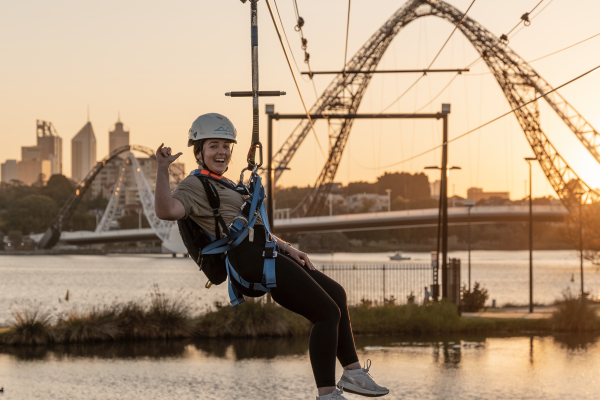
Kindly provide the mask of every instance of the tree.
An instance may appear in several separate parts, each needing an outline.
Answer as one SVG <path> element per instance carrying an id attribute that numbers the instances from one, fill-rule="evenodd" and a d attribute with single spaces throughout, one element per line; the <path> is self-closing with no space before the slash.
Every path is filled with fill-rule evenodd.
<path id="1" fill-rule="evenodd" d="M 350 244 L 346 236 L 340 232 L 332 232 L 330 233 L 318 233 L 303 235 L 300 239 L 300 247 L 302 251 L 315 252 L 327 252 L 344 251 L 348 250 Z"/>
<path id="2" fill-rule="evenodd" d="M 582 204 L 581 214 L 583 245 L 584 250 L 583 257 L 597 267 L 600 267 L 600 203 Z M 580 249 L 580 222 L 578 209 L 566 217 L 567 227 L 565 234 L 566 238 L 576 249 Z"/>
<path id="3" fill-rule="evenodd" d="M 37 233 L 43 232 L 48 228 L 60 209 L 55 201 L 49 197 L 37 194 L 32 194 L 11 203 L 4 216 L 5 226 L 5 230 L 17 230 L 27 234 L 32 232 Z"/>
<path id="4" fill-rule="evenodd" d="M 75 188 L 73 182 L 63 175 L 59 174 L 56 174 L 51 176 L 46 185 L 41 189 L 40 194 L 47 196 L 51 198 L 60 206 L 62 206 L 72 194 Z"/>

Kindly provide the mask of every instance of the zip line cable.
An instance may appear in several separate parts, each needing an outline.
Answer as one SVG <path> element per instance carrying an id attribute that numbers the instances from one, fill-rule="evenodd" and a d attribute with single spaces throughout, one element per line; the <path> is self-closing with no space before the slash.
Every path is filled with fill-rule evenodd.
<path id="1" fill-rule="evenodd" d="M 532 17 L 531 17 L 530 21 L 532 21 L 544 11 L 554 0 L 550 0 L 537 14 Z M 515 37 L 520 31 L 526 27 L 524 24 L 517 32 L 516 31 L 512 37 Z M 532 11 L 533 13 L 533 10 Z"/>
<path id="2" fill-rule="evenodd" d="M 347 52 L 348 46 L 349 28 L 350 20 L 351 0 L 348 0 L 348 9 L 347 24 L 346 37 L 345 44 L 345 48 L 343 73 L 345 76 L 346 72 Z"/>
<path id="3" fill-rule="evenodd" d="M 281 25 L 283 31 L 289 48 L 290 48 L 290 52 L 294 61 L 294 63 L 302 79 L 306 82 L 308 82 L 309 81 L 303 78 L 290 44 L 287 35 L 278 7 L 277 2 L 278 1 L 274 0 L 274 2 L 276 9 Z M 312 83 L 313 88 L 315 95 L 316 100 L 314 101 L 318 101 L 319 98 L 317 90 L 315 85 L 314 80 L 310 79 Z M 310 72 L 310 64 L 307 62 L 309 70 Z"/>
<path id="4" fill-rule="evenodd" d="M 463 15 L 462 19 L 460 21 L 454 28 L 449 36 L 432 61 L 427 69 L 431 69 L 432 66 L 445 47 L 452 37 L 455 32 L 459 27 L 462 23 L 466 17 L 469 11 L 475 2 L 477 0 L 473 0 Z"/>
<path id="5" fill-rule="evenodd" d="M 505 35 L 502 35 L 508 37 L 521 23 L 522 22 L 527 26 L 531 23 L 529 18 L 529 14 L 530 14 L 545 0 L 541 0 L 530 12 L 527 12 L 521 16 L 521 20 Z"/>
<path id="6" fill-rule="evenodd" d="M 315 101 L 318 102 L 319 98 L 315 83 L 312 77 L 312 70 L 310 64 L 310 54 L 306 51 L 308 42 L 303 33 L 303 27 L 305 22 L 303 18 L 299 14 L 297 0 L 293 0 L 293 7 L 296 18 L 297 24 L 294 29 L 299 33 L 301 40 L 301 49 L 304 51 L 305 57 L 304 61 L 307 65 L 309 72 L 309 78 L 312 82 L 313 89 L 315 93 Z M 285 29 L 282 22 L 282 28 L 285 34 Z M 276 0 L 274 0 L 276 7 L 277 7 Z M 291 45 L 290 50 L 291 52 Z M 289 47 L 289 41 L 288 44 Z"/>
<path id="7" fill-rule="evenodd" d="M 503 114 L 483 124 L 440 145 L 436 146 L 416 155 L 395 163 L 378 167 L 378 169 L 386 168 L 404 163 L 415 159 L 442 147 L 446 144 L 452 143 L 500 119 L 519 110 L 524 107 L 543 98 L 552 93 L 594 72 L 600 68 L 600 64 L 590 70 L 553 89 L 531 100 L 526 103 Z M 376 169 L 374 168 L 361 165 L 357 163 L 361 167 L 365 169 Z"/>
<path id="8" fill-rule="evenodd" d="M 548 57 L 552 56 L 569 49 L 578 45 L 594 38 L 600 36 L 600 33 L 598 33 L 581 41 L 568 46 L 564 48 L 543 56 L 526 62 L 526 63 L 530 63 L 535 62 Z M 466 76 L 471 76 L 486 75 L 491 74 L 493 73 L 489 71 L 487 72 L 480 73 L 474 74 L 469 74 Z M 523 64 L 518 64 L 517 66 L 521 65 L 525 65 Z"/>
<path id="9" fill-rule="evenodd" d="M 280 32 L 272 9 L 269 0 L 265 0 L 267 5 L 275 28 L 277 34 L 285 56 L 291 73 L 293 78 L 299 95 L 306 114 L 311 126 L 312 131 L 314 135 L 319 148 L 323 156 L 327 161 L 327 157 L 324 152 L 320 143 L 314 127 L 314 125 L 308 109 L 305 102 L 300 88 L 292 66 Z"/>
<path id="10" fill-rule="evenodd" d="M 433 64 L 441 53 L 444 48 L 456 30 L 462 23 L 466 17 L 468 12 L 474 4 L 476 0 L 473 0 L 469 7 L 463 15 L 463 17 L 453 30 L 446 41 L 436 55 L 431 63 L 427 69 L 430 69 Z M 391 103 L 380 112 L 383 113 L 392 106 L 411 90 L 427 73 L 422 74 L 410 87 Z"/>
<path id="11" fill-rule="evenodd" d="M 550 56 L 561 52 L 582 43 L 595 37 L 600 35 L 599 33 L 595 35 L 565 48 L 539 58 L 529 61 L 528 63 L 534 62 Z M 417 113 L 430 104 L 443 93 L 460 74 L 456 74 L 440 92 L 425 105 L 414 112 Z M 396 102 L 406 94 L 424 75 L 420 76 L 416 82 L 412 85 L 398 98 L 387 107 L 383 109 L 381 113 L 385 112 L 388 109 Z M 481 56 L 475 60 L 465 67 L 465 69 L 468 69 L 481 60 Z M 537 13 L 531 20 L 539 15 L 543 11 L 551 4 L 553 0 L 551 0 L 548 4 Z M 478 74 L 469 74 L 466 76 L 474 76 L 491 74 L 493 72 L 486 72 Z M 541 3 L 543 0 L 535 6 L 529 13 L 533 12 Z M 474 2 L 474 0 L 465 13 L 465 15 L 461 21 L 461 23 Z M 451 37 L 454 32 L 458 27 L 458 24 L 453 31 L 450 36 Z M 444 45 L 445 46 L 448 41 L 448 39 Z M 513 37 L 518 33 L 517 31 Z"/>

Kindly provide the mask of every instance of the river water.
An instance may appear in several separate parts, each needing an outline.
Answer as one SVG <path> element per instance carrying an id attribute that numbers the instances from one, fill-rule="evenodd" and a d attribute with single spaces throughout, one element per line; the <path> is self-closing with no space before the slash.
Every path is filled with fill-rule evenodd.
<path id="1" fill-rule="evenodd" d="M 206 279 L 190 258 L 174 258 L 162 255 L 124 255 L 106 256 L 65 255 L 61 256 L 0 256 L 0 326 L 5 326 L 11 320 L 11 308 L 38 303 L 45 309 L 56 311 L 148 297 L 155 283 L 165 293 L 175 296 L 183 296 L 201 312 L 216 301 L 227 303 L 228 299 L 226 284 L 205 290 Z M 499 306 L 506 303 L 527 304 L 529 297 L 528 251 L 473 251 L 472 256 L 472 282 L 481 282 L 490 292 L 490 301 L 494 298 Z M 576 294 L 579 290 L 579 260 L 575 251 L 535 251 L 534 256 L 534 301 L 538 303 L 550 303 L 561 296 L 562 291 L 569 288 Z M 389 253 L 339 253 L 331 255 L 315 254 L 310 257 L 317 263 L 389 262 Z M 585 265 L 585 289 L 596 297 L 600 291 L 600 273 L 594 267 Z M 467 282 L 467 252 L 453 252 L 449 256 L 462 259 L 462 281 Z M 430 255 L 426 253 L 404 253 L 415 263 L 429 263 Z M 68 290 L 69 302 L 64 301 Z"/>
<path id="2" fill-rule="evenodd" d="M 0 348 L 0 386 L 4 386 L 3 400 L 43 399 L 132 399 L 249 399 L 315 399 L 316 391 L 307 353 L 307 338 L 298 339 L 224 340 L 153 342 L 73 346 Z M 600 352 L 597 338 L 557 337 L 542 337 L 413 339 L 402 337 L 360 337 L 356 338 L 359 359 L 372 359 L 371 373 L 377 382 L 388 387 L 391 392 L 385 399 L 561 399 L 600 399 Z M 349 393 L 348 400 L 363 398 Z M 342 373 L 338 365 L 337 376 Z"/>
<path id="3" fill-rule="evenodd" d="M 0 387 L 5 387 L 0 399 L 178 399 L 311 399 L 316 393 L 307 352 L 307 338 L 289 339 L 178 341 L 43 347 L 0 347 Z M 372 359 L 373 365 L 371 371 L 376 380 L 391 389 L 390 399 L 563 399 L 568 398 L 587 399 L 600 398 L 600 347 L 597 337 L 489 337 L 397 338 L 360 336 L 355 339 L 361 360 Z M 8 325 L 11 308 L 34 304 L 53 312 L 100 304 L 147 298 L 156 283 L 169 295 L 185 297 L 200 312 L 216 301 L 227 302 L 226 285 L 204 289 L 205 279 L 191 260 L 158 255 L 66 256 L 2 256 L 0 262 L 0 324 Z M 472 254 L 472 279 L 483 283 L 498 302 L 526 303 L 528 298 L 528 252 L 477 251 Z M 534 252 L 535 301 L 552 302 L 568 286 L 576 293 L 579 286 L 577 253 L 565 251 Z M 349 254 L 312 255 L 316 263 L 386 262 L 390 253 Z M 599 275 L 591 266 L 586 266 L 586 288 L 597 294 L 600 287 Z M 429 262 L 429 255 L 423 253 L 407 253 L 412 262 Z M 463 259 L 462 277 L 466 280 L 466 253 L 456 252 L 449 256 Z"/>

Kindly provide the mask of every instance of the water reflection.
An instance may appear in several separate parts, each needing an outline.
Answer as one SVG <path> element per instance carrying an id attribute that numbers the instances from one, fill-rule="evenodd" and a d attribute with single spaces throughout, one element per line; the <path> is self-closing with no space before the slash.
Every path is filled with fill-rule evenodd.
<path id="1" fill-rule="evenodd" d="M 0 347 L 0 375 L 5 391 L 2 399 L 73 398 L 89 400 L 102 397 L 112 399 L 175 398 L 179 400 L 237 398 L 251 399 L 264 398 L 266 390 L 271 398 L 314 399 L 314 382 L 308 358 L 308 337 L 297 338 L 219 339 L 86 344 L 82 345 Z M 359 336 L 355 338 L 360 360 L 372 359 L 374 376 L 393 391 L 389 398 L 448 399 L 503 399 L 507 398 L 534 399 L 594 398 L 589 395 L 600 391 L 600 380 L 595 372 L 600 368 L 599 335 L 572 335 L 507 337 L 503 336 L 452 335 L 423 337 L 397 336 L 393 337 Z M 231 381 L 231 377 L 244 384 L 243 393 Z"/>

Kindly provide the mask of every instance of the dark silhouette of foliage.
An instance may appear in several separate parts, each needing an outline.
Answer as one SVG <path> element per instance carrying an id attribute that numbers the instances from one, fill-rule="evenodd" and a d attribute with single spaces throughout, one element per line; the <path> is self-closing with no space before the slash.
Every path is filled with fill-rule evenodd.
<path id="1" fill-rule="evenodd" d="M 479 282 L 475 282 L 471 291 L 464 284 L 461 288 L 461 302 L 462 310 L 468 312 L 476 312 L 484 308 L 486 300 L 490 297 L 487 289 L 481 287 Z"/>

